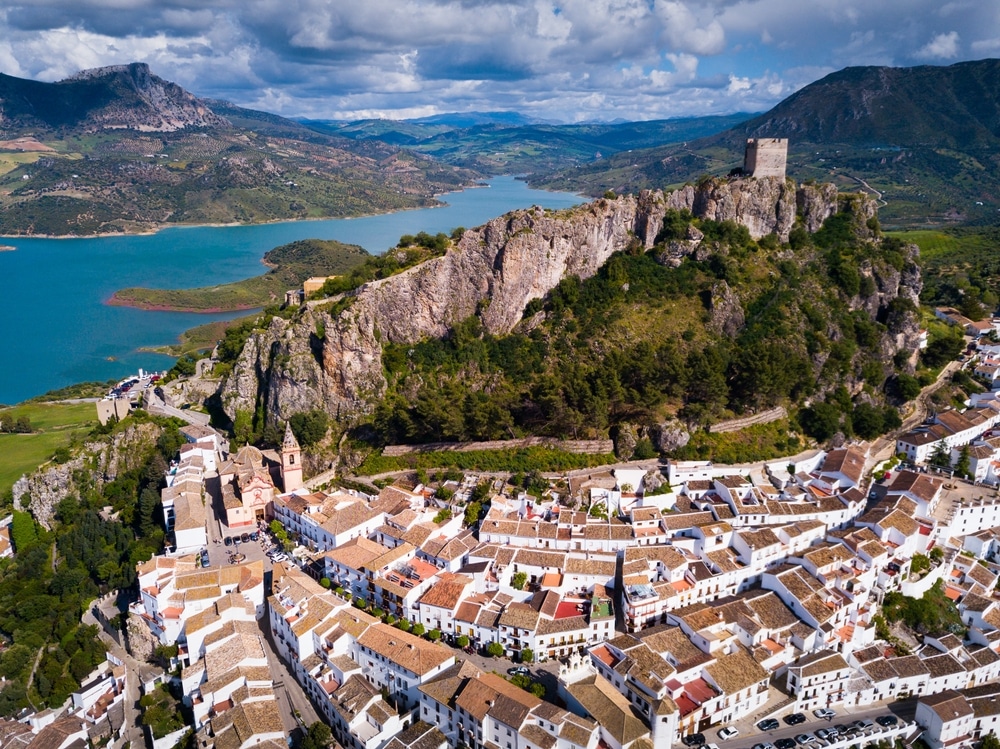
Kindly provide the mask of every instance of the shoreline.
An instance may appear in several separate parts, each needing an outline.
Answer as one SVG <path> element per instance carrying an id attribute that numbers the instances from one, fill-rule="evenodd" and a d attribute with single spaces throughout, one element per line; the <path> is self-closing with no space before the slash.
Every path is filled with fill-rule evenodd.
<path id="1" fill-rule="evenodd" d="M 260 226 L 285 223 L 296 223 L 341 220 L 349 220 L 390 215 L 409 211 L 422 210 L 444 207 L 447 203 L 437 198 L 471 189 L 490 188 L 489 182 L 478 182 L 451 191 L 435 194 L 430 197 L 435 203 L 423 206 L 416 206 L 373 213 L 366 213 L 348 216 L 337 216 L 277 219 L 249 222 L 170 224 L 165 223 L 155 224 L 150 230 L 123 232 L 106 232 L 83 235 L 73 234 L 52 235 L 48 234 L 18 234 L 10 235 L 0 234 L 0 239 L 31 239 L 74 240 L 98 238 L 151 236 L 170 229 L 205 228 L 226 228 Z M 491 179 L 510 175 L 492 175 L 487 179 Z M 10 246 L 11 250 L 17 249 Z"/>
<path id="2" fill-rule="evenodd" d="M 260 305 L 242 305 L 231 307 L 194 308 L 165 305 L 152 304 L 120 298 L 116 292 L 102 303 L 108 306 L 127 307 L 144 311 L 171 312 L 202 314 L 222 314 L 260 309 Z"/>

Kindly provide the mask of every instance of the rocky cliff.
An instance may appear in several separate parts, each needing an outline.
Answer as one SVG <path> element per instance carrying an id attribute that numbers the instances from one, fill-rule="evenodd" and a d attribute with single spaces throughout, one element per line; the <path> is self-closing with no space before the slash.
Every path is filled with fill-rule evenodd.
<path id="1" fill-rule="evenodd" d="M 509 333 L 522 318 L 528 302 L 544 297 L 565 277 L 574 275 L 584 279 L 593 275 L 615 253 L 635 242 L 651 249 L 668 208 L 691 210 L 697 217 L 736 221 L 747 226 L 754 238 L 776 233 L 785 241 L 799 212 L 806 227 L 818 227 L 838 206 L 834 187 L 796 187 L 784 179 L 742 180 L 711 180 L 667 194 L 657 191 L 596 201 L 569 211 L 555 213 L 536 208 L 513 212 L 467 232 L 446 254 L 384 280 L 365 285 L 331 314 L 329 304 L 309 304 L 294 320 L 274 319 L 267 330 L 252 335 L 220 393 L 225 412 L 235 421 L 237 413 L 263 413 L 277 423 L 298 412 L 321 408 L 344 422 L 368 410 L 386 387 L 381 364 L 382 342 L 407 343 L 445 335 L 455 323 L 477 314 L 485 330 L 493 334 Z"/>
<path id="2" fill-rule="evenodd" d="M 132 423 L 103 440 L 87 443 L 74 458 L 64 464 L 54 464 L 22 477 L 14 484 L 13 493 L 15 508 L 20 510 L 27 509 L 44 528 L 51 529 L 51 519 L 57 505 L 65 497 L 79 494 L 86 485 L 101 486 L 112 481 L 121 473 L 140 466 L 162 432 L 162 428 L 153 423 Z"/>

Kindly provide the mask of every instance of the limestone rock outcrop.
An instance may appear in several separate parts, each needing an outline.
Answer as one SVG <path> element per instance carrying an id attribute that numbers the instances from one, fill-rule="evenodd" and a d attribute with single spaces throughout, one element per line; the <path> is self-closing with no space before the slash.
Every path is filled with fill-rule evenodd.
<path id="1" fill-rule="evenodd" d="M 592 277 L 613 254 L 637 243 L 647 250 L 653 246 L 667 209 L 687 209 L 699 217 L 745 224 L 755 239 L 773 233 L 786 240 L 800 209 L 805 225 L 818 227 L 826 216 L 837 210 L 836 188 L 796 186 L 781 178 L 710 180 L 666 194 L 656 191 L 595 201 L 568 211 L 554 212 L 535 207 L 510 213 L 469 231 L 446 253 L 384 280 L 368 283 L 338 302 L 310 303 L 292 321 L 274 317 L 267 330 L 252 335 L 220 390 L 222 405 L 230 419 L 263 411 L 271 423 L 280 423 L 298 412 L 321 408 L 343 423 L 369 411 L 386 386 L 381 362 L 383 342 L 406 344 L 446 335 L 456 323 L 477 314 L 485 331 L 495 335 L 508 333 L 522 320 L 528 302 L 545 297 L 565 276 Z M 677 262 L 699 245 L 699 237 L 693 236 L 677 246 Z M 736 319 L 737 299 L 727 306 L 728 329 L 743 324 Z"/>
<path id="2" fill-rule="evenodd" d="M 77 478 L 84 472 L 92 483 L 99 487 L 114 480 L 119 474 L 140 466 L 155 444 L 162 431 L 155 423 L 136 422 L 110 436 L 106 441 L 86 443 L 78 455 L 64 464 L 53 464 L 28 475 L 23 475 L 13 486 L 14 507 L 20 510 L 27 509 L 44 528 L 51 529 L 51 519 L 57 505 L 65 497 L 79 493 Z"/>

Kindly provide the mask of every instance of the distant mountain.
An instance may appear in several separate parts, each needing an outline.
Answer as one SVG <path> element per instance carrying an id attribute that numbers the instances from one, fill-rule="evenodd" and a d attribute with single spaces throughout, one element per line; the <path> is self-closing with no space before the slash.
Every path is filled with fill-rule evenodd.
<path id="1" fill-rule="evenodd" d="M 911 68 L 851 67 L 832 74 L 801 89 L 767 112 L 725 130 L 684 144 L 655 147 L 626 154 L 619 153 L 603 161 L 530 178 L 533 185 L 599 194 L 609 189 L 626 192 L 681 184 L 706 174 L 721 175 L 740 165 L 747 137 L 784 137 L 790 140 L 788 172 L 792 178 L 833 181 L 845 189 L 858 189 L 863 180 L 886 201 L 879 216 L 889 224 L 994 223 L 1000 218 L 1000 60 L 983 60 L 944 67 L 924 66 Z"/>
<path id="2" fill-rule="evenodd" d="M 0 74 L 0 130 L 9 132 L 29 129 L 75 130 L 92 131 L 121 128 L 154 132 L 171 132 L 189 127 L 223 127 L 229 124 L 198 99 L 179 86 L 153 75 L 144 62 L 83 71 L 63 81 L 49 83 L 22 79 Z"/>
<path id="3" fill-rule="evenodd" d="M 416 120 L 365 120 L 354 122 L 303 121 L 306 125 L 325 133 L 364 140 L 375 140 L 404 147 L 433 157 L 445 163 L 491 173 L 550 174 L 555 171 L 592 163 L 615 153 L 671 143 L 678 143 L 713 134 L 749 119 L 752 114 L 740 113 L 730 115 L 619 123 L 599 123 L 560 125 L 537 121 L 512 113 L 476 113 L 438 116 Z"/>
<path id="4" fill-rule="evenodd" d="M 482 178 L 480 173 L 452 167 L 381 141 L 362 140 L 322 133 L 292 120 L 214 100 L 201 99 L 151 73 L 146 64 L 133 64 L 85 71 L 63 81 L 47 83 L 0 75 L 0 234 L 79 235 L 144 231 L 171 223 L 246 223 L 284 219 L 354 216 L 435 204 L 435 196 Z"/>
<path id="5" fill-rule="evenodd" d="M 849 143 L 859 146 L 918 146 L 969 149 L 997 147 L 1000 143 L 1000 60 L 990 59 L 943 67 L 925 66 L 906 68 L 872 67 L 852 67 L 833 73 L 793 94 L 768 112 L 733 129 L 719 140 L 738 140 L 737 135 L 748 137 L 786 137 L 808 143 Z"/>

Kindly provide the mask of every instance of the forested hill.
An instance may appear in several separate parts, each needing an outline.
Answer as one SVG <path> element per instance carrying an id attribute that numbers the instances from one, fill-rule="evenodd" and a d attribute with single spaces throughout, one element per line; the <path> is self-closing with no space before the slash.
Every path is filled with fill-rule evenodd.
<path id="1" fill-rule="evenodd" d="M 365 425 L 358 433 L 380 443 L 496 439 L 522 434 L 591 439 L 636 430 L 652 438 L 677 418 L 692 428 L 777 405 L 786 405 L 806 432 L 823 441 L 838 432 L 870 436 L 894 425 L 900 383 L 911 384 L 918 332 L 917 303 L 921 282 L 915 247 L 881 237 L 873 202 L 859 195 L 837 197 L 825 187 L 794 188 L 781 180 L 721 180 L 667 195 L 604 199 L 568 212 L 517 211 L 441 245 L 442 254 L 400 273 L 373 271 L 338 283 L 330 292 L 349 293 L 272 320 L 265 331 L 243 331 L 245 345 L 227 345 L 233 370 L 221 393 L 223 407 L 249 437 L 298 412 L 325 410 L 342 428 Z M 372 262 L 399 264 L 411 250 L 405 245 Z M 787 214 L 788 224 L 761 226 L 755 218 Z M 741 205 L 743 214 L 725 214 L 732 205 Z"/>

